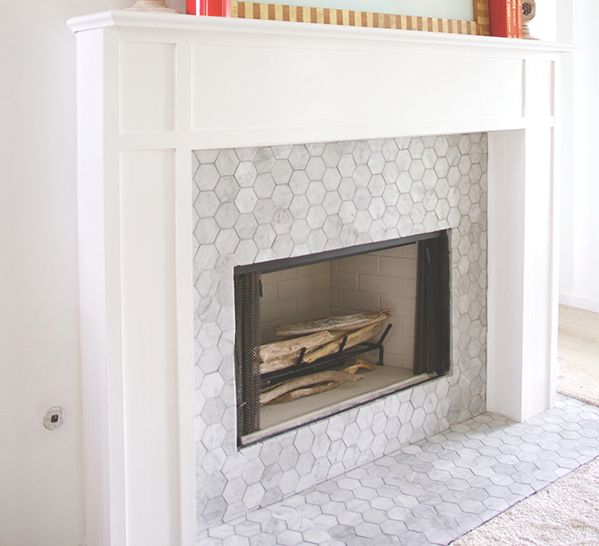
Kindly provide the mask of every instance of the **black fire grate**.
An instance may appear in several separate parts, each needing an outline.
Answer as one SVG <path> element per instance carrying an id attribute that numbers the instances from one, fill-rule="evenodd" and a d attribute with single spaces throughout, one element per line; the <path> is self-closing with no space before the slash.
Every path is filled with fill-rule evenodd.
<path id="1" fill-rule="evenodd" d="M 351 348 L 345 349 L 345 345 L 347 341 L 347 335 L 342 339 L 339 349 L 335 354 L 326 356 L 308 364 L 303 363 L 303 357 L 305 353 L 305 348 L 300 351 L 297 363 L 293 366 L 277 371 L 270 372 L 261 375 L 263 387 L 275 385 L 280 382 L 318 372 L 336 368 L 342 365 L 351 358 L 355 358 L 359 355 L 373 351 L 378 351 L 378 359 L 376 363 L 379 366 L 384 365 L 384 350 L 383 343 L 393 324 L 388 324 L 379 339 L 376 343 L 366 342 L 361 343 Z"/>

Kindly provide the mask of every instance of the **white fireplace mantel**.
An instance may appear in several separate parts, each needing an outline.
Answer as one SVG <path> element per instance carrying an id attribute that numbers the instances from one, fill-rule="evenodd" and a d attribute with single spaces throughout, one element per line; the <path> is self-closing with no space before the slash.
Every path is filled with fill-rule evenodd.
<path id="1" fill-rule="evenodd" d="M 557 279 L 557 196 L 560 54 L 570 50 L 567 46 L 529 41 L 399 31 L 128 12 L 109 12 L 71 20 L 69 25 L 77 34 L 81 322 L 88 545 L 192 545 L 195 541 L 193 319 L 191 150 L 199 149 L 489 131 L 489 275 L 487 408 L 521 421 L 550 406 L 555 392 Z"/>

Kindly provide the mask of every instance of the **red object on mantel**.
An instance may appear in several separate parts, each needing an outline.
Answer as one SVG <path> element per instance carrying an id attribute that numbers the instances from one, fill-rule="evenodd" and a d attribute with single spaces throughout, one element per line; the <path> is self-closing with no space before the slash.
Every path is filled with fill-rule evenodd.
<path id="1" fill-rule="evenodd" d="M 490 31 L 491 36 L 499 37 L 518 38 L 522 37 L 522 0 L 489 0 L 489 9 Z"/>
<path id="2" fill-rule="evenodd" d="M 186 9 L 187 14 L 196 15 L 219 16 L 227 17 L 230 16 L 230 0 L 187 0 Z"/>

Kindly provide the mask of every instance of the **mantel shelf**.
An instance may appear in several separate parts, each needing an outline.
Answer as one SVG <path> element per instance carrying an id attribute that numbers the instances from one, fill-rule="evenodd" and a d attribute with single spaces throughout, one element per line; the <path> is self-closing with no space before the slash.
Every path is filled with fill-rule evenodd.
<path id="1" fill-rule="evenodd" d="M 565 53 L 575 51 L 576 45 L 532 40 L 498 38 L 492 37 L 391 29 L 369 28 L 292 22 L 268 21 L 231 18 L 196 16 L 168 13 L 153 13 L 122 10 L 97 13 L 70 19 L 66 24 L 74 33 L 109 27 L 124 27 L 163 30 L 199 31 L 260 34 L 265 35 L 280 35 L 302 37 L 360 40 L 397 43 L 405 43 L 438 46 L 464 46 L 497 49 L 509 51 L 519 51 Z"/>

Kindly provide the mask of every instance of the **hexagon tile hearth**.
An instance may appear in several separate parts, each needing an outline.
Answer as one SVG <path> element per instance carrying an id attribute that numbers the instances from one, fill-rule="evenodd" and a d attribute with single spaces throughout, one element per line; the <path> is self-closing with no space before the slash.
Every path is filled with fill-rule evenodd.
<path id="1" fill-rule="evenodd" d="M 487 244 L 486 226 L 487 164 L 486 134 L 464 135 L 200 151 L 194 152 L 194 248 L 197 505 L 198 529 L 237 517 L 255 508 L 272 504 L 310 487 L 481 413 L 485 407 Z M 444 229 L 451 229 L 452 371 L 449 376 L 384 398 L 241 449 L 237 448 L 235 424 L 233 266 L 290 257 Z M 374 505 L 359 530 L 364 537 L 377 528 L 380 508 Z M 367 484 L 356 490 L 356 508 L 374 493 Z M 331 513 L 320 513 L 323 524 L 335 517 L 336 499 L 329 499 Z M 349 514 L 346 519 L 335 520 L 339 537 L 352 522 Z M 280 536 L 281 544 L 292 543 L 298 537 L 293 532 Z M 272 520 L 273 530 L 284 526 L 282 521 Z M 461 483 L 456 475 L 455 488 Z"/>
<path id="2" fill-rule="evenodd" d="M 198 546 L 236 545 L 261 546 L 312 544 L 332 546 L 446 545 L 574 469 L 599 456 L 599 409 L 575 400 L 560 396 L 557 406 L 525 423 L 517 424 L 495 415 L 483 414 L 439 434 L 404 448 L 271 506 L 250 513 L 245 517 L 211 529 L 200 537 Z"/>

